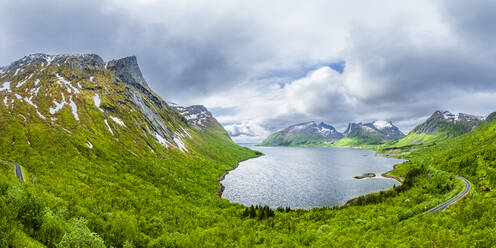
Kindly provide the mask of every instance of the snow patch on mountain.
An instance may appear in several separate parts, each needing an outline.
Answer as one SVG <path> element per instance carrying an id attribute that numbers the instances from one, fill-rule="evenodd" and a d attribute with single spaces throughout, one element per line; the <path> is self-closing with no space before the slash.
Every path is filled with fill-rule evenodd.
<path id="1" fill-rule="evenodd" d="M 104 119 L 104 122 L 108 129 L 111 134 L 114 135 L 114 134 L 111 128 L 108 123 L 107 119 Z"/>
<path id="2" fill-rule="evenodd" d="M 75 119 L 79 121 L 79 117 L 77 111 L 77 107 L 75 103 L 74 103 L 72 99 L 72 94 L 70 97 L 69 104 L 72 110 L 72 113 Z"/>
<path id="3" fill-rule="evenodd" d="M 73 84 L 69 81 L 68 81 L 57 73 L 56 76 L 58 79 L 59 84 L 61 82 L 62 82 L 66 88 L 69 93 L 75 92 L 73 93 L 78 94 L 80 93 L 78 89 L 72 85 Z"/>
<path id="4" fill-rule="evenodd" d="M 199 128 L 205 127 L 207 124 L 209 119 L 213 119 L 212 115 L 204 106 L 200 105 L 184 106 L 180 106 L 174 103 L 168 103 L 171 107 L 178 111 L 180 114 L 184 116 L 189 124 Z"/>
<path id="5" fill-rule="evenodd" d="M 33 88 L 30 90 L 32 96 L 33 94 L 36 96 L 37 96 L 39 91 L 41 87 L 41 86 Z"/>
<path id="6" fill-rule="evenodd" d="M 55 107 L 53 108 L 50 107 L 49 110 L 50 114 L 52 114 L 52 115 L 56 113 L 60 110 L 61 110 L 64 105 L 66 104 L 64 94 L 60 94 L 62 95 L 62 100 L 59 104 L 54 98 L 53 102 L 55 105 Z"/>
<path id="7" fill-rule="evenodd" d="M 125 127 L 126 126 L 123 121 L 116 117 L 112 116 L 110 116 L 111 119 L 118 124 Z"/>
<path id="8" fill-rule="evenodd" d="M 98 94 L 94 95 L 96 96 L 93 96 L 94 103 L 97 108 L 102 112 L 104 112 L 104 111 L 101 107 L 100 109 L 101 100 Z"/>
<path id="9" fill-rule="evenodd" d="M 24 80 L 22 81 L 16 85 L 16 88 L 19 88 L 26 83 L 27 80 Z"/>
<path id="10" fill-rule="evenodd" d="M 12 83 L 8 82 L 4 82 L 1 88 L 0 87 L 0 91 L 4 91 L 6 90 L 7 92 L 11 92 L 10 88 L 10 84 Z"/>
<path id="11" fill-rule="evenodd" d="M 25 96 L 24 100 L 29 104 L 35 108 L 37 113 L 40 117 L 41 118 L 45 120 L 47 118 L 41 114 L 38 109 L 38 106 L 33 103 L 30 98 L 26 98 Z M 17 94 L 16 95 L 17 97 Z"/>
<path id="12" fill-rule="evenodd" d="M 386 128 L 392 128 L 393 126 L 390 122 L 384 121 L 374 121 L 373 124 L 377 129 L 382 130 Z"/>
<path id="13" fill-rule="evenodd" d="M 168 147 L 169 142 L 166 139 L 156 132 L 154 132 L 153 135 L 158 142 L 162 145 L 166 147 Z"/>
<path id="14" fill-rule="evenodd" d="M 177 146 L 180 151 L 184 152 L 188 152 L 188 151 L 185 146 L 185 145 L 182 140 L 177 137 L 174 137 L 173 139 Z"/>

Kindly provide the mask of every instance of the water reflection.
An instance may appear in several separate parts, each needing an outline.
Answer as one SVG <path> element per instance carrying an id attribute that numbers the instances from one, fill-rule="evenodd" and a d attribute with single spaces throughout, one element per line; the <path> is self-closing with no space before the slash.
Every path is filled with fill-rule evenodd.
<path id="1" fill-rule="evenodd" d="M 343 204 L 350 199 L 362 195 L 390 188 L 400 183 L 392 179 L 381 177 L 382 173 L 391 170 L 393 165 L 402 162 L 403 160 L 375 156 L 375 152 L 365 150 L 342 148 L 328 148 L 320 147 L 310 148 L 288 147 L 255 147 L 247 144 L 251 148 L 263 152 L 265 156 L 241 162 L 238 168 L 230 172 L 221 183 L 225 186 L 223 197 L 231 201 L 241 203 L 245 205 L 268 205 L 274 208 L 280 206 L 289 206 L 293 208 L 309 208 L 323 206 L 330 206 Z M 375 178 L 356 179 L 352 177 L 370 172 L 377 174 Z"/>

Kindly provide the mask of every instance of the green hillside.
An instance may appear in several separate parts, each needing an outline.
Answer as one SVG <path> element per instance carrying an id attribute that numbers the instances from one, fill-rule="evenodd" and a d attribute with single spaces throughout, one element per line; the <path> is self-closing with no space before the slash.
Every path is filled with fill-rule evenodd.
<path id="1" fill-rule="evenodd" d="M 372 134 L 360 128 L 355 128 L 357 129 L 352 129 L 350 133 L 345 137 L 343 139 L 339 140 L 333 144 L 333 146 L 340 147 L 356 147 L 364 145 L 379 145 L 384 143 L 385 139 L 377 135 Z"/>
<path id="2" fill-rule="evenodd" d="M 0 160 L 19 162 L 29 174 L 29 183 L 20 183 L 9 164 L 0 163 L 0 247 L 305 247 L 490 247 L 496 245 L 496 194 L 496 122 L 485 122 L 473 131 L 413 152 L 405 156 L 409 161 L 398 166 L 390 174 L 403 178 L 404 183 L 389 190 L 360 197 L 343 206 L 305 210 L 250 208 L 219 198 L 216 194 L 219 187 L 218 179 L 225 170 L 233 168 L 239 161 L 257 156 L 256 152 L 236 145 L 227 137 L 221 126 L 211 125 L 201 128 L 188 124 L 186 118 L 163 102 L 149 90 L 144 90 L 138 85 L 129 85 L 114 73 L 102 67 L 83 66 L 81 70 L 77 63 L 61 63 L 51 65 L 40 73 L 41 68 L 34 68 L 41 78 L 42 90 L 31 100 L 37 107 L 20 100 L 31 97 L 30 90 L 36 82 L 34 76 L 18 89 L 13 87 L 32 73 L 27 69 L 14 77 L 14 71 L 0 81 L 0 85 L 8 79 L 12 84 L 9 91 L 0 91 L 0 97 L 8 97 L 8 105 L 0 104 Z M 427 210 L 452 197 L 462 190 L 463 185 L 454 174 L 469 178 L 475 189 L 470 195 L 445 211 L 434 214 L 422 214 Z M 60 92 L 71 96 L 77 107 L 78 121 L 69 105 L 64 105 L 60 111 L 51 115 L 49 109 Z M 69 93 L 67 87 L 57 84 L 57 72 L 65 78 L 80 82 L 79 94 Z M 102 98 L 101 111 L 95 104 L 93 98 L 97 92 Z M 161 131 L 152 125 L 159 120 L 166 128 Z M 152 135 L 160 132 L 166 142 Z M 144 105 L 137 105 L 135 99 L 141 97 Z M 120 119 L 125 125 L 121 125 L 109 116 Z"/>
<path id="3" fill-rule="evenodd" d="M 456 121 L 454 115 L 447 111 L 442 112 L 440 111 L 436 111 L 423 123 L 422 123 L 417 126 L 406 136 L 401 139 L 387 143 L 383 147 L 393 150 L 395 149 L 408 150 L 410 149 L 428 146 L 440 141 L 456 137 L 469 132 L 479 125 L 481 121 L 479 117 L 460 113 Z M 493 119 L 490 115 L 488 118 Z"/>

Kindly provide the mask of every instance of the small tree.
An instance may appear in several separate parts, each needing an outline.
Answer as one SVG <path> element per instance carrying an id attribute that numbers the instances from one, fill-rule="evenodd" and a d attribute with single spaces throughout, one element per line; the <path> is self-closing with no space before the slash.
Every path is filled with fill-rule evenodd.
<path id="1" fill-rule="evenodd" d="M 63 248 L 74 248 L 78 247 L 85 248 L 104 248 L 106 247 L 102 238 L 88 228 L 86 219 L 83 218 L 73 219 L 70 224 L 70 232 L 64 234 L 61 241 L 56 247 Z"/>

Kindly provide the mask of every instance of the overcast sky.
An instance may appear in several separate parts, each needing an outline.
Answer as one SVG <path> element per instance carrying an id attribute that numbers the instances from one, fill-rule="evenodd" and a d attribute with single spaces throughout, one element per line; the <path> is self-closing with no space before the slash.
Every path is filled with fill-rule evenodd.
<path id="1" fill-rule="evenodd" d="M 107 60 L 132 55 L 136 56 L 149 86 L 165 99 L 183 105 L 202 104 L 209 108 L 237 142 L 259 141 L 273 131 L 295 123 L 311 120 L 324 121 L 343 131 L 348 122 L 383 120 L 393 121 L 405 133 L 438 109 L 484 115 L 496 110 L 496 1 L 421 0 L 329 1 L 264 1 L 260 0 L 240 1 L 165 1 L 151 0 L 121 1 L 116 0 L 54 1 L 0 0 L 0 65 L 6 65 L 28 54 L 41 52 L 50 54 L 71 53 L 97 53 Z"/>

